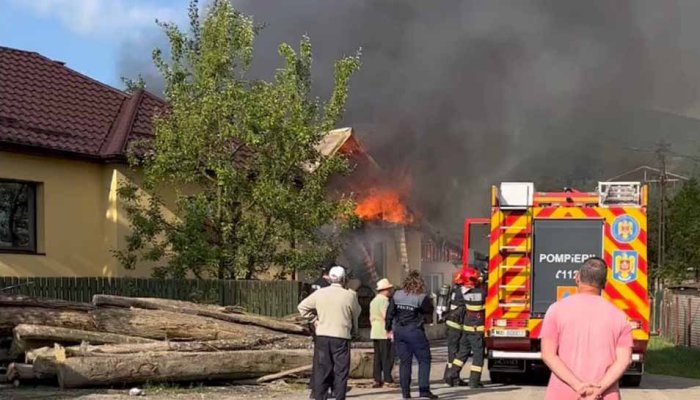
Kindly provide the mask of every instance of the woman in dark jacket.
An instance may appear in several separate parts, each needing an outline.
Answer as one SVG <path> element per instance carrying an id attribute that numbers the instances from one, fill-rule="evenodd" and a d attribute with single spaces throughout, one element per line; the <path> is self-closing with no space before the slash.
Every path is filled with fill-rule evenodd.
<path id="1" fill-rule="evenodd" d="M 419 398 L 437 399 L 439 397 L 431 393 L 429 383 L 431 359 L 430 346 L 425 333 L 423 325 L 426 315 L 432 316 L 434 307 L 425 287 L 425 284 L 418 271 L 410 271 L 403 283 L 402 289 L 397 291 L 390 301 L 386 319 L 386 330 L 393 334 L 397 353 L 400 359 L 400 369 L 399 373 L 401 390 L 404 398 L 411 398 L 410 390 L 413 356 L 417 359 L 419 366 L 418 376 L 419 380 Z"/>

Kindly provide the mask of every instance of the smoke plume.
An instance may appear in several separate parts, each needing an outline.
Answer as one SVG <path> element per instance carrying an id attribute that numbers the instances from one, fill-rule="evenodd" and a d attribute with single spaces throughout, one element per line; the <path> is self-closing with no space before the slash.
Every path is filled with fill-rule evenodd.
<path id="1" fill-rule="evenodd" d="M 253 74 L 268 78 L 281 63 L 275 47 L 283 41 L 296 45 L 302 34 L 309 34 L 314 48 L 314 83 L 319 96 L 330 94 L 333 60 L 362 48 L 362 69 L 353 77 L 344 125 L 353 126 L 374 157 L 388 169 L 408 170 L 413 179 L 412 202 L 435 224 L 456 237 L 463 218 L 487 213 L 489 186 L 503 180 L 533 180 L 541 190 L 602 180 L 638 165 L 653 162 L 653 153 L 633 152 L 630 147 L 651 149 L 662 136 L 679 149 L 688 146 L 700 123 L 675 114 L 694 115 L 700 77 L 700 30 L 694 22 L 700 17 L 700 4 L 691 1 L 573 0 L 525 1 L 409 0 L 233 0 L 236 7 L 265 26 L 257 40 Z M 152 75 L 149 55 L 154 42 L 166 47 L 163 38 L 141 44 L 130 44 L 119 65 L 122 76 Z M 151 81 L 151 89 L 158 89 L 158 81 Z"/>

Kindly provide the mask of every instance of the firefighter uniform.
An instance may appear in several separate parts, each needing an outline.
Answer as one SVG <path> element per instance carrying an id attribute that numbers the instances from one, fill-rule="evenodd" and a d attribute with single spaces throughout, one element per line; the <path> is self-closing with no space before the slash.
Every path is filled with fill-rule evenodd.
<path id="1" fill-rule="evenodd" d="M 466 310 L 463 323 L 463 333 L 461 337 L 459 349 L 455 358 L 451 371 L 453 377 L 459 377 L 459 372 L 471 353 L 473 356 L 470 371 L 469 386 L 473 388 L 477 388 L 482 386 L 480 382 L 484 361 L 485 344 L 484 341 L 484 327 L 485 309 L 486 291 L 482 284 L 472 288 L 466 289 L 463 296 Z"/>
<path id="2" fill-rule="evenodd" d="M 451 386 L 460 385 L 464 385 L 463 381 L 459 380 L 459 375 L 455 376 L 451 371 L 455 362 L 454 366 L 459 366 L 460 370 L 462 364 L 456 359 L 460 345 L 461 339 L 463 335 L 463 325 L 466 309 L 462 290 L 463 285 L 455 283 L 452 287 L 448 296 L 448 306 L 446 316 L 447 333 L 446 333 L 448 357 L 447 363 L 444 374 L 444 379 L 445 383 Z"/>

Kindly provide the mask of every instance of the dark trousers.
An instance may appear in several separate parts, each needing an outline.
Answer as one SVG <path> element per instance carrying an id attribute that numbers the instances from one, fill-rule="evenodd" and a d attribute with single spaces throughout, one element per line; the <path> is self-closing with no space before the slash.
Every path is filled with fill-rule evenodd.
<path id="1" fill-rule="evenodd" d="M 453 366 L 453 362 L 456 358 L 460 347 L 460 343 L 463 333 L 460 325 L 459 329 L 451 326 L 447 326 L 447 330 L 446 335 L 448 359 L 444 374 L 444 379 L 447 381 L 452 379 L 450 371 Z"/>
<path id="2" fill-rule="evenodd" d="M 316 346 L 316 338 L 315 333 L 312 337 L 314 351 L 312 365 L 311 375 L 309 380 L 308 387 L 312 392 L 312 397 L 315 398 L 314 391 L 314 383 L 315 367 L 318 363 L 318 354 L 315 350 Z M 327 383 L 331 388 L 333 384 L 333 378 L 332 374 L 327 378 Z"/>
<path id="3" fill-rule="evenodd" d="M 417 359 L 419 366 L 418 377 L 420 394 L 427 394 L 430 390 L 430 384 L 429 380 L 430 374 L 431 357 L 430 346 L 424 331 L 422 328 L 410 327 L 397 327 L 394 330 L 394 337 L 396 346 L 396 350 L 400 359 L 400 384 L 402 392 L 405 397 L 410 394 L 411 377 L 413 357 Z"/>
<path id="4" fill-rule="evenodd" d="M 472 371 L 476 370 L 480 372 L 484 362 L 484 334 L 481 332 L 464 332 L 461 337 L 459 349 L 456 357 L 462 364 L 466 362 L 470 354 L 473 354 L 472 365 L 473 366 Z"/>
<path id="5" fill-rule="evenodd" d="M 328 379 L 332 376 L 335 395 L 335 399 L 340 400 L 344 400 L 346 396 L 350 365 L 350 341 L 346 339 L 323 336 L 316 336 L 314 351 L 314 356 L 317 361 L 313 371 L 313 386 L 314 398 L 317 400 L 326 400 L 328 397 L 328 390 L 330 386 Z"/>
<path id="6" fill-rule="evenodd" d="M 383 340 L 373 340 L 374 348 L 374 356 L 373 375 L 375 382 L 393 383 L 393 379 L 391 374 L 394 361 L 394 355 L 393 344 L 391 340 L 385 339 Z"/>

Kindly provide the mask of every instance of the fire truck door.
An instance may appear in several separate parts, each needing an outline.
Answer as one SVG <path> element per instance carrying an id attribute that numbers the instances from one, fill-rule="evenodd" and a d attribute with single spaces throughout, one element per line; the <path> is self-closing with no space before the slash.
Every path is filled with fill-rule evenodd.
<path id="1" fill-rule="evenodd" d="M 603 244 L 603 222 L 599 220 L 555 220 L 543 219 L 533 221 L 533 228 L 532 313 L 537 314 L 544 313 L 552 303 L 575 292 L 575 273 L 586 259 L 593 256 L 601 257 Z"/>

